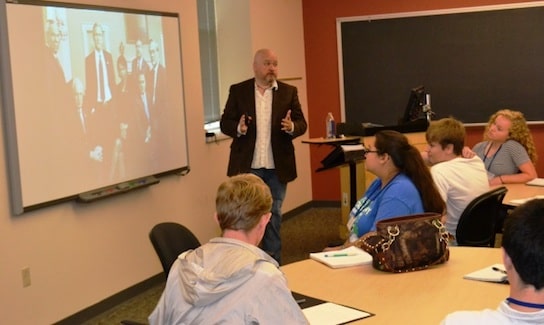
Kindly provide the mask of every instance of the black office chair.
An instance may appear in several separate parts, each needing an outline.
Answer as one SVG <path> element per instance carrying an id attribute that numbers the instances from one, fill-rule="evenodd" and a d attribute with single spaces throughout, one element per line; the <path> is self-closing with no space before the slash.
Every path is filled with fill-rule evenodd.
<path id="1" fill-rule="evenodd" d="M 459 246 L 467 246 L 494 247 L 496 231 L 496 223 L 502 208 L 502 201 L 507 192 L 507 188 L 503 186 L 489 191 L 477 197 L 468 204 L 460 217 L 456 231 L 456 241 Z"/>
<path id="2" fill-rule="evenodd" d="M 189 249 L 194 249 L 200 246 L 200 242 L 192 232 L 186 227 L 180 224 L 172 222 L 164 222 L 156 225 L 150 230 L 149 237 L 151 242 L 161 262 L 166 279 L 173 263 L 181 253 Z"/>
<path id="3" fill-rule="evenodd" d="M 164 222 L 156 225 L 150 230 L 149 237 L 151 242 L 160 260 L 164 272 L 165 278 L 167 278 L 171 267 L 174 262 L 181 253 L 189 249 L 194 249 L 200 246 L 200 242 L 192 232 L 186 227 L 180 224 L 173 222 Z M 129 320 L 121 320 L 119 324 L 128 325 L 145 325 L 145 323 Z"/>

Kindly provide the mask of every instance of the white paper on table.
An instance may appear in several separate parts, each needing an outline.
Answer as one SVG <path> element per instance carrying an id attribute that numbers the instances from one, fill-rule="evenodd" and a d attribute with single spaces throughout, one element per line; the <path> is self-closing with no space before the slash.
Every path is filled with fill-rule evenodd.
<path id="1" fill-rule="evenodd" d="M 327 302 L 318 305 L 306 308 L 302 310 L 307 319 L 311 325 L 322 325 L 341 324 L 372 316 L 372 314 L 353 308 L 337 304 L 331 302 Z"/>

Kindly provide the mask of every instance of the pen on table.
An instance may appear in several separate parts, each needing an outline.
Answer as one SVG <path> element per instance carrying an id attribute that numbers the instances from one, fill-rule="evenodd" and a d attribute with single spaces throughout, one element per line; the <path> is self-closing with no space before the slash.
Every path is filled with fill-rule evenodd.
<path id="1" fill-rule="evenodd" d="M 302 304 L 302 303 L 306 302 L 306 299 L 302 298 L 300 299 L 296 299 L 296 303 L 298 304 Z"/>
<path id="2" fill-rule="evenodd" d="M 340 257 L 351 256 L 355 256 L 358 254 L 352 253 L 338 253 L 336 254 L 327 254 L 323 256 L 328 257 Z"/>
<path id="3" fill-rule="evenodd" d="M 506 274 L 508 273 L 504 270 L 497 267 L 492 267 L 492 270 L 495 271 L 500 272 L 504 274 Z"/>

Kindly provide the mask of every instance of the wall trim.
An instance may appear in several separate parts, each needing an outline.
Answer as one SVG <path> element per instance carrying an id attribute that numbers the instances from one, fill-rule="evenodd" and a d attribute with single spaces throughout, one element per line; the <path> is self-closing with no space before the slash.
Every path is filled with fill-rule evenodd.
<path id="1" fill-rule="evenodd" d="M 103 313 L 128 300 L 160 284 L 165 282 L 164 273 L 162 272 L 134 285 L 111 296 L 70 316 L 55 323 L 57 325 L 62 325 L 81 324 Z"/>
<path id="2" fill-rule="evenodd" d="M 58 325 L 63 325 L 80 324 L 93 318 L 138 295 L 164 282 L 164 275 L 161 271 L 161 273 L 151 277 L 111 296 L 70 316 L 54 324 Z M 286 221 L 307 210 L 313 208 L 340 208 L 341 204 L 340 201 L 310 201 L 283 214 L 282 222 Z"/>

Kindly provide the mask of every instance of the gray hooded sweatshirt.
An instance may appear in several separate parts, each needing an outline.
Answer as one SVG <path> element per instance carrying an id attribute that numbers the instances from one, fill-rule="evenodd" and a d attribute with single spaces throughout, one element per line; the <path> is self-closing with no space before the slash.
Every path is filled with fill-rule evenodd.
<path id="1" fill-rule="evenodd" d="M 150 325 L 199 324 L 309 324 L 288 289 L 285 276 L 278 267 L 277 262 L 259 248 L 238 240 L 219 237 L 196 249 L 183 252 L 174 263 L 170 271 L 165 289 L 155 309 L 149 317 Z"/>

